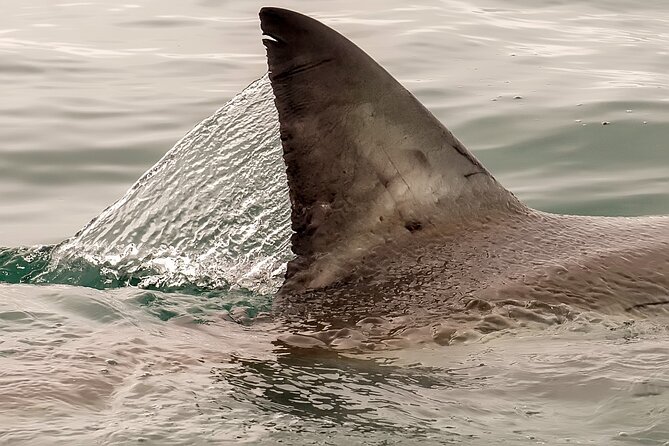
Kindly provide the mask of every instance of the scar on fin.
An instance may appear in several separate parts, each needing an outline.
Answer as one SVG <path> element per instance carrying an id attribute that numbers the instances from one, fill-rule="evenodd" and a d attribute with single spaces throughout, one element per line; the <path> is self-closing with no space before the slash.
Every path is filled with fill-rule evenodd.
<path id="1" fill-rule="evenodd" d="M 669 300 L 665 300 L 667 301 L 650 302 L 646 303 L 636 304 L 627 308 L 626 307 L 626 311 L 631 311 L 631 310 L 643 308 L 653 306 L 665 305 L 669 305 Z"/>
<path id="2" fill-rule="evenodd" d="M 297 65 L 289 70 L 283 72 L 276 75 L 274 79 L 275 81 L 279 81 L 284 78 L 291 77 L 301 73 L 316 69 L 323 65 L 327 64 L 333 61 L 333 58 L 327 58 L 322 60 L 310 63 L 306 63 L 301 65 Z"/>
<path id="3" fill-rule="evenodd" d="M 482 171 L 478 171 L 476 172 L 472 172 L 464 175 L 465 178 L 468 178 L 472 176 L 477 174 L 481 174 L 486 173 Z"/>

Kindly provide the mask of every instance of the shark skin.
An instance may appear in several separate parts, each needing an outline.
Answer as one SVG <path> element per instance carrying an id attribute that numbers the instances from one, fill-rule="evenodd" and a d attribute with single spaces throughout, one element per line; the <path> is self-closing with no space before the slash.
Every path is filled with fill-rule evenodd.
<path id="1" fill-rule="evenodd" d="M 599 217 L 556 215 L 530 209 L 500 185 L 481 163 L 432 114 L 375 61 L 342 35 L 308 16 L 278 8 L 263 8 L 259 15 L 278 114 L 291 203 L 292 247 L 295 257 L 288 265 L 285 281 L 275 297 L 274 312 L 286 321 L 340 330 L 349 327 L 365 327 L 369 332 L 391 320 L 403 320 L 387 331 L 429 326 L 434 339 L 450 342 L 463 325 L 484 332 L 515 326 L 521 321 L 556 324 L 582 311 L 641 316 L 666 313 L 669 308 L 669 217 Z"/>

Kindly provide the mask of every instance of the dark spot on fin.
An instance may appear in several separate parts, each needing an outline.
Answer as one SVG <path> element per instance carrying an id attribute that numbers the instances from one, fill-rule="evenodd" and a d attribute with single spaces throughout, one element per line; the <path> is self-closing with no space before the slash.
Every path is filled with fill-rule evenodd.
<path id="1" fill-rule="evenodd" d="M 418 164 L 422 167 L 427 170 L 430 168 L 430 164 L 429 160 L 423 151 L 419 150 L 413 150 L 412 152 L 415 159 Z"/>
<path id="2" fill-rule="evenodd" d="M 418 231 L 422 229 L 422 224 L 418 221 L 410 221 L 406 223 L 405 224 L 405 228 L 412 233 Z"/>

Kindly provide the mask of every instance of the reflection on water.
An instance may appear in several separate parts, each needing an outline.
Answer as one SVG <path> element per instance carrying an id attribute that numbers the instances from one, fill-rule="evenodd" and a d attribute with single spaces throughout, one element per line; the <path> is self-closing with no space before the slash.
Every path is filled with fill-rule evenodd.
<path id="1" fill-rule="evenodd" d="M 358 432 L 373 432 L 378 430 L 389 433 L 396 431 L 418 435 L 430 432 L 436 433 L 440 430 L 431 424 L 436 420 L 414 418 L 410 425 L 405 425 L 401 417 L 393 418 L 392 413 L 409 415 L 410 407 L 404 407 L 407 401 L 415 401 L 421 389 L 437 391 L 455 386 L 457 373 L 418 365 L 403 367 L 392 365 L 392 360 L 380 361 L 343 356 L 330 351 L 307 351 L 293 350 L 279 353 L 275 360 L 270 361 L 236 358 L 231 362 L 240 368 L 213 370 L 214 377 L 232 384 L 238 391 L 231 397 L 242 402 L 250 402 L 263 411 L 284 413 L 326 424 L 332 427 L 348 423 Z M 439 408 L 422 407 L 425 412 Z"/>

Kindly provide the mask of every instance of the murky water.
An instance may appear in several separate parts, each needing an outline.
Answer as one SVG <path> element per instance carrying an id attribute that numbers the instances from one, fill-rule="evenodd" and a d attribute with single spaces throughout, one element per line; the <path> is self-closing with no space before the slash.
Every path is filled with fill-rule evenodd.
<path id="1" fill-rule="evenodd" d="M 255 84 L 223 108 L 227 101 L 266 72 L 257 16 L 261 3 L 212 1 L 111 3 L 99 1 L 68 3 L 9 0 L 3 3 L 0 37 L 0 247 L 0 316 L 0 442 L 8 444 L 222 444 L 226 443 L 285 444 L 669 444 L 668 324 L 664 319 L 640 320 L 581 313 L 561 324 L 496 332 L 448 346 L 427 343 L 391 351 L 348 353 L 291 349 L 276 342 L 283 330 L 261 314 L 268 310 L 288 256 L 287 197 L 267 80 Z M 505 185 L 529 205 L 546 211 L 607 215 L 669 214 L 669 9 L 663 2 L 595 1 L 490 2 L 279 2 L 284 6 L 315 15 L 356 41 L 423 101 Z M 17 248 L 66 241 L 57 247 Z"/>

